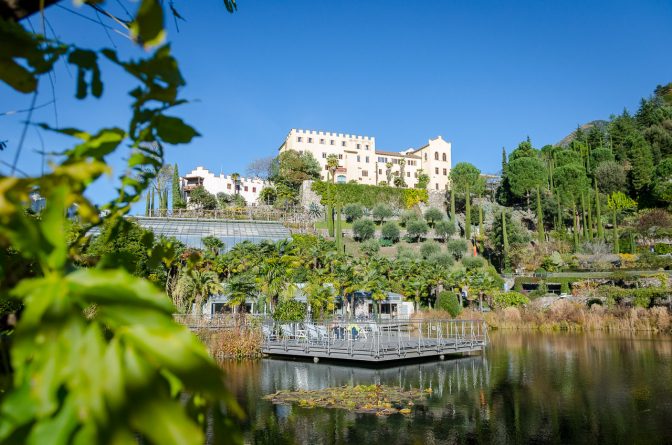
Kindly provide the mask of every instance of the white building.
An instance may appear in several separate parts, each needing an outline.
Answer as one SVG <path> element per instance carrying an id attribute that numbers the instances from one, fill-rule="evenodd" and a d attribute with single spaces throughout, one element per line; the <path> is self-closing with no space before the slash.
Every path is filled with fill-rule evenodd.
<path id="1" fill-rule="evenodd" d="M 182 186 L 187 198 L 192 190 L 198 186 L 202 186 L 209 192 L 215 195 L 221 192 L 233 195 L 237 193 L 243 197 L 248 205 L 256 205 L 261 191 L 266 185 L 265 181 L 259 178 L 250 178 L 240 177 L 236 180 L 230 175 L 219 174 L 218 176 L 199 165 L 195 170 L 193 170 L 182 177 Z"/>
<path id="2" fill-rule="evenodd" d="M 446 141 L 440 136 L 429 140 L 427 144 L 418 148 L 411 148 L 400 152 L 377 150 L 374 137 L 309 130 L 291 129 L 278 151 L 294 150 L 300 152 L 310 152 L 318 161 L 322 170 L 321 179 L 327 180 L 327 157 L 333 153 L 339 160 L 339 167 L 336 173 L 336 182 L 348 182 L 353 180 L 362 184 L 376 185 L 387 181 L 390 175 L 393 182 L 395 177 L 402 175 L 407 187 L 413 187 L 417 182 L 417 174 L 421 170 L 430 176 L 428 190 L 444 190 L 448 184 L 448 177 L 451 167 L 451 143 Z M 389 176 L 387 163 L 392 163 Z"/>

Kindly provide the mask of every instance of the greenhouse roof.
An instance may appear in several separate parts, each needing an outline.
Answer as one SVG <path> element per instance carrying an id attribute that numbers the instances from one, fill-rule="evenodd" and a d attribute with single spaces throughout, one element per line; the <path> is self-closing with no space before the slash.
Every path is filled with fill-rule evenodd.
<path id="1" fill-rule="evenodd" d="M 222 220 L 187 218 L 143 217 L 133 217 L 132 219 L 142 227 L 151 230 L 157 235 L 163 235 L 167 237 L 174 237 L 189 247 L 203 248 L 201 239 L 210 235 L 218 238 L 225 243 L 225 250 L 229 250 L 235 245 L 243 241 L 260 242 L 265 240 L 276 241 L 290 238 L 290 231 L 279 222 Z"/>

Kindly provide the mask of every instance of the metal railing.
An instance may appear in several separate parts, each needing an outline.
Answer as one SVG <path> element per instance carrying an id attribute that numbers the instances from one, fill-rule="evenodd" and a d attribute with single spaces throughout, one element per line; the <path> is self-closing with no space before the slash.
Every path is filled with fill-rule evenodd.
<path id="1" fill-rule="evenodd" d="M 362 322 L 348 321 L 285 323 L 276 323 L 268 320 L 262 322 L 263 342 L 262 350 L 267 353 L 278 353 L 297 356 L 323 356 L 341 358 L 358 358 L 368 360 L 426 356 L 478 350 L 483 348 L 488 342 L 486 323 L 481 320 L 412 320 L 366 321 Z"/>

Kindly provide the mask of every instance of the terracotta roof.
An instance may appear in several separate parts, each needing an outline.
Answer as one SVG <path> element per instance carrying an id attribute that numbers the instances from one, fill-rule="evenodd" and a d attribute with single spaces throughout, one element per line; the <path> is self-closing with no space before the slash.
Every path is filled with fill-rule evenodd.
<path id="1" fill-rule="evenodd" d="M 404 154 L 397 152 L 393 152 L 376 150 L 375 153 L 376 154 L 393 156 L 400 157 L 418 159 L 420 159 L 420 156 L 415 155 L 411 154 Z"/>

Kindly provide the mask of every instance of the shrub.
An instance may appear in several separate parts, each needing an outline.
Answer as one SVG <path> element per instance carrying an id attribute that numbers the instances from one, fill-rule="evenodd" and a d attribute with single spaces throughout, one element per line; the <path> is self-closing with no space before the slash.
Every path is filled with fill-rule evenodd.
<path id="1" fill-rule="evenodd" d="M 420 247 L 420 251 L 421 255 L 424 259 L 428 259 L 431 256 L 437 254 L 441 252 L 441 248 L 440 244 L 431 240 L 429 240 L 422 243 Z"/>
<path id="2" fill-rule="evenodd" d="M 400 245 L 397 248 L 397 259 L 402 260 L 414 260 L 418 259 L 418 254 L 411 249 L 407 247 Z"/>
<path id="3" fill-rule="evenodd" d="M 395 243 L 388 239 L 380 239 L 379 241 L 379 245 L 382 247 L 389 247 L 393 245 Z"/>
<path id="4" fill-rule="evenodd" d="M 410 221 L 419 220 L 418 216 L 416 212 L 412 210 L 406 210 L 401 213 L 399 217 L 399 223 L 405 228 Z"/>
<path id="5" fill-rule="evenodd" d="M 516 306 L 520 306 L 524 305 L 529 304 L 530 300 L 523 294 L 515 291 L 508 291 L 506 292 L 497 292 L 493 294 L 492 299 L 492 304 L 494 308 L 500 309 L 508 307 Z"/>
<path id="6" fill-rule="evenodd" d="M 446 253 L 438 253 L 428 256 L 427 260 L 429 263 L 447 268 L 448 268 L 454 265 L 454 259 L 450 254 Z"/>
<path id="7" fill-rule="evenodd" d="M 381 223 L 385 221 L 385 219 L 389 218 L 393 216 L 393 212 L 391 208 L 384 204 L 377 204 L 372 210 L 372 216 L 375 222 Z"/>
<path id="8" fill-rule="evenodd" d="M 393 243 L 398 241 L 400 236 L 400 230 L 397 224 L 392 221 L 388 221 L 382 226 L 381 231 L 381 237 L 386 240 L 390 241 Z"/>
<path id="9" fill-rule="evenodd" d="M 451 236 L 455 234 L 456 228 L 454 222 L 450 220 L 440 220 L 435 223 L 434 229 L 436 236 L 443 240 L 443 241 L 447 241 Z"/>
<path id="10" fill-rule="evenodd" d="M 278 302 L 273 313 L 273 320 L 280 322 L 296 322 L 303 321 L 306 316 L 306 304 L 293 299 Z"/>
<path id="11" fill-rule="evenodd" d="M 657 243 L 654 247 L 654 252 L 659 255 L 670 254 L 672 254 L 672 244 Z"/>
<path id="12" fill-rule="evenodd" d="M 463 257 L 461 261 L 462 265 L 464 266 L 466 270 L 470 271 L 471 270 L 475 270 L 481 268 L 485 265 L 485 260 L 481 257 Z"/>
<path id="13" fill-rule="evenodd" d="M 368 239 L 373 238 L 375 234 L 375 226 L 372 220 L 365 219 L 361 219 L 354 222 L 353 226 L 353 230 L 355 238 L 360 241 L 364 241 Z"/>
<path id="14" fill-rule="evenodd" d="M 364 256 L 370 257 L 376 255 L 380 250 L 381 244 L 375 239 L 369 239 L 361 243 L 360 247 L 360 251 Z"/>
<path id="15" fill-rule="evenodd" d="M 427 223 L 423 220 L 412 220 L 407 225 L 407 238 L 411 241 L 415 242 L 426 235 L 429 229 Z"/>
<path id="16" fill-rule="evenodd" d="M 424 217 L 425 219 L 430 226 L 433 227 L 435 223 L 443 219 L 444 218 L 444 214 L 440 209 L 433 207 L 431 207 L 425 212 Z"/>
<path id="17" fill-rule="evenodd" d="M 436 304 L 437 309 L 446 311 L 450 313 L 453 318 L 457 317 L 461 313 L 462 309 L 459 303 L 459 301 L 456 294 L 452 292 L 446 291 L 441 291 L 437 297 Z"/>
<path id="18" fill-rule="evenodd" d="M 453 256 L 455 260 L 460 260 L 465 254 L 468 246 L 466 240 L 460 239 L 452 240 L 447 242 L 447 251 Z"/>
<path id="19" fill-rule="evenodd" d="M 359 219 L 363 217 L 364 213 L 364 208 L 359 204 L 355 203 L 353 204 L 349 204 L 344 207 L 343 212 L 346 218 L 346 222 L 352 222 Z"/>

